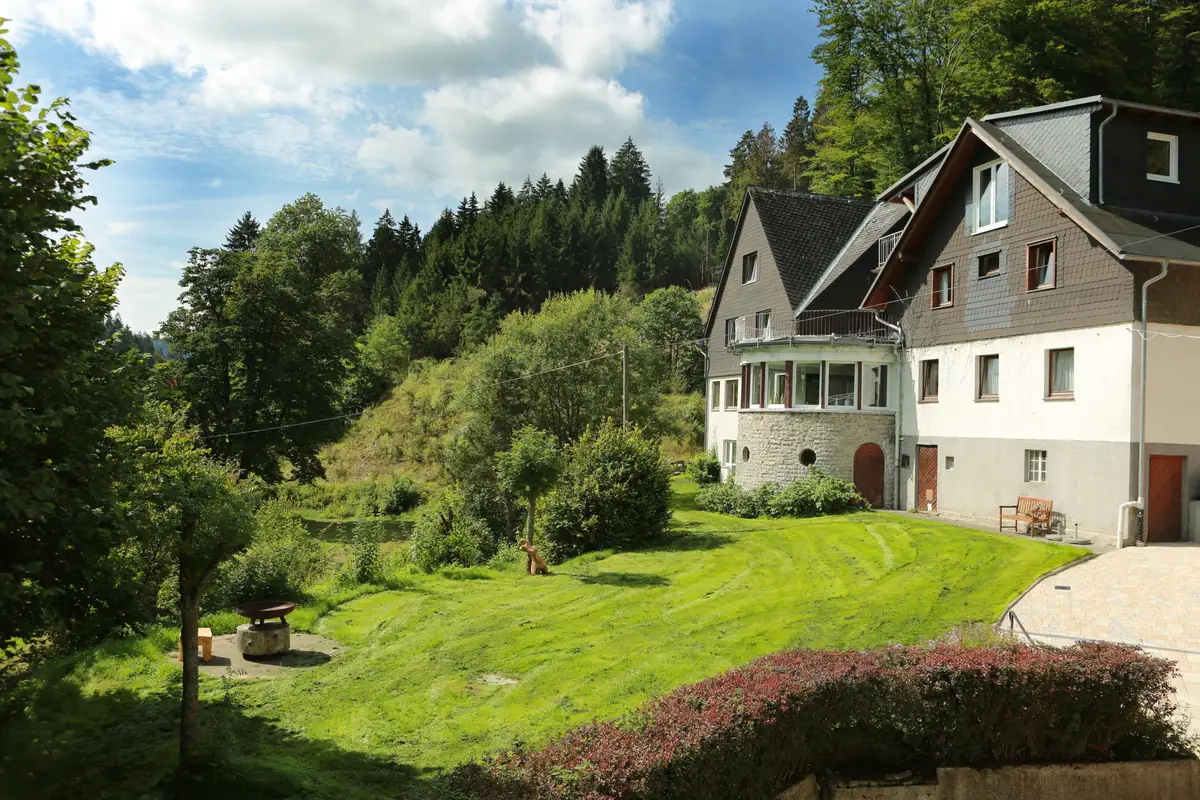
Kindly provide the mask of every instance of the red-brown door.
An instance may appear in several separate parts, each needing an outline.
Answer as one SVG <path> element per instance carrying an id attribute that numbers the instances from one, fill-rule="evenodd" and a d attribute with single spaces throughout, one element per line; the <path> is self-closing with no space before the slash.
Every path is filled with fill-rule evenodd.
<path id="1" fill-rule="evenodd" d="M 1146 531 L 1146 542 L 1174 542 L 1180 540 L 1182 531 L 1183 456 L 1162 456 L 1150 455 L 1149 465 Z"/>
<path id="2" fill-rule="evenodd" d="M 924 446 L 918 446 L 917 503 L 917 508 L 922 511 L 937 511 L 938 455 L 938 446 Z"/>
<path id="3" fill-rule="evenodd" d="M 865 443 L 858 448 L 854 456 L 853 477 L 857 491 L 868 501 L 873 508 L 884 508 L 884 454 L 882 448 L 876 443 Z"/>

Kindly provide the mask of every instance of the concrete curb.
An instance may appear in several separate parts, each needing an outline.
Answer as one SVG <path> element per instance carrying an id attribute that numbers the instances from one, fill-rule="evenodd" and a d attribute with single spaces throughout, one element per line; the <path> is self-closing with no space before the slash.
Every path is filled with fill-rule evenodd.
<path id="1" fill-rule="evenodd" d="M 1025 596 L 1045 580 L 1089 561 L 1101 555 L 1100 553 L 1090 553 L 1080 558 L 1059 567 L 1043 575 L 1031 584 L 1006 606 L 993 625 L 998 627 L 1005 618 Z"/>

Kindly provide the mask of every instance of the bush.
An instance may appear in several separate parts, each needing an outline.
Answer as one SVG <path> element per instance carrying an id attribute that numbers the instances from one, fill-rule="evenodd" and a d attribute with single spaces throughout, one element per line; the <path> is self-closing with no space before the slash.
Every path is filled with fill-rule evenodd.
<path id="1" fill-rule="evenodd" d="M 320 545 L 310 536 L 299 518 L 277 503 L 268 503 L 257 514 L 258 527 L 252 542 L 246 550 L 222 566 L 206 593 L 204 606 L 206 610 L 227 609 L 245 601 L 270 599 L 287 600 L 301 599 L 305 588 L 317 578 L 324 566 Z"/>
<path id="2" fill-rule="evenodd" d="M 669 521 L 669 477 L 656 442 L 647 438 L 639 428 L 623 429 L 610 421 L 595 429 L 590 429 L 569 448 L 567 465 L 557 487 L 548 497 L 542 517 L 541 534 L 547 543 L 549 559 L 558 562 L 585 552 L 607 548 L 629 548 L 660 535 Z"/>
<path id="3" fill-rule="evenodd" d="M 462 496 L 455 488 L 446 492 L 438 502 L 423 512 L 416 524 L 409 542 L 409 561 L 423 572 L 431 572 L 440 567 L 452 565 L 470 567 L 485 564 L 497 554 L 499 543 L 484 520 L 470 512 Z"/>
<path id="4" fill-rule="evenodd" d="M 368 522 L 356 525 L 347 559 L 338 576 L 338 584 L 347 587 L 368 584 L 383 584 L 386 579 L 386 570 L 380 544 L 385 539 L 383 526 L 377 522 Z"/>
<path id="5" fill-rule="evenodd" d="M 1126 646 L 1084 642 L 1062 650 L 1007 644 L 979 649 L 943 642 L 929 647 L 890 648 L 867 652 L 783 651 L 650 702 L 624 721 L 588 723 L 538 751 L 514 751 L 487 762 L 458 768 L 451 780 L 467 795 L 494 798 L 651 799 L 772 798 L 806 774 L 864 776 L 909 768 L 927 776 L 940 766 L 995 766 L 1007 764 L 1194 758 L 1185 726 L 1175 718 L 1171 682 L 1175 665 Z"/>
<path id="6" fill-rule="evenodd" d="M 781 489 L 774 484 L 766 484 L 748 492 L 731 481 L 701 490 L 696 497 L 697 506 L 708 511 L 747 518 L 795 516 L 801 517 L 844 513 L 864 508 L 868 505 L 851 483 L 829 475 L 813 467 L 806 476 Z"/>
<path id="7" fill-rule="evenodd" d="M 422 500 L 422 493 L 413 480 L 407 476 L 393 475 L 377 482 L 375 506 L 380 514 L 391 515 L 401 514 L 419 506 Z"/>
<path id="8" fill-rule="evenodd" d="M 701 453 L 688 463 L 686 471 L 687 476 L 701 486 L 713 484 L 720 482 L 721 466 L 715 450 Z"/>

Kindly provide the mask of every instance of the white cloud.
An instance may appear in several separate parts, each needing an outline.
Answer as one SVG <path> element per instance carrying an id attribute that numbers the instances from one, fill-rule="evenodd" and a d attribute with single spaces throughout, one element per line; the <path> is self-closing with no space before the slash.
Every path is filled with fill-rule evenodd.
<path id="1" fill-rule="evenodd" d="M 112 236 L 124 236 L 136 229 L 138 225 L 137 221 L 122 220 L 114 220 L 106 223 L 104 229 L 105 234 Z"/>
<path id="2" fill-rule="evenodd" d="M 224 181 L 221 177 L 214 177 L 206 182 L 206 187 L 214 189 L 219 188 L 223 185 Z"/>
<path id="3" fill-rule="evenodd" d="M 118 303 L 117 311 L 133 330 L 150 332 L 159 327 L 171 310 L 178 306 L 178 299 L 181 289 L 178 284 L 179 276 L 151 276 L 129 273 L 122 279 L 117 291 Z M 180 273 L 183 267 L 182 263 L 172 262 L 171 266 Z"/>
<path id="4" fill-rule="evenodd" d="M 552 47 L 562 65 L 571 71 L 588 74 L 616 74 L 622 70 L 629 55 L 654 51 L 664 36 L 671 17 L 672 0 L 647 0 L 643 2 L 614 2 L 610 0 L 526 0 L 525 27 Z"/>

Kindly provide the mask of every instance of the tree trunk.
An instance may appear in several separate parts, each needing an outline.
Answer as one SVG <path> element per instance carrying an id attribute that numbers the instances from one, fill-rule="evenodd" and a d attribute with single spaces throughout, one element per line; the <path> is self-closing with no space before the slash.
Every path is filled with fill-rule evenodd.
<path id="1" fill-rule="evenodd" d="M 181 530 L 181 556 L 179 574 L 179 587 L 182 616 L 181 645 L 183 658 L 182 697 L 180 724 L 180 764 L 185 766 L 194 755 L 198 731 L 199 658 L 198 653 L 199 578 L 187 554 L 196 522 L 185 517 Z"/>

